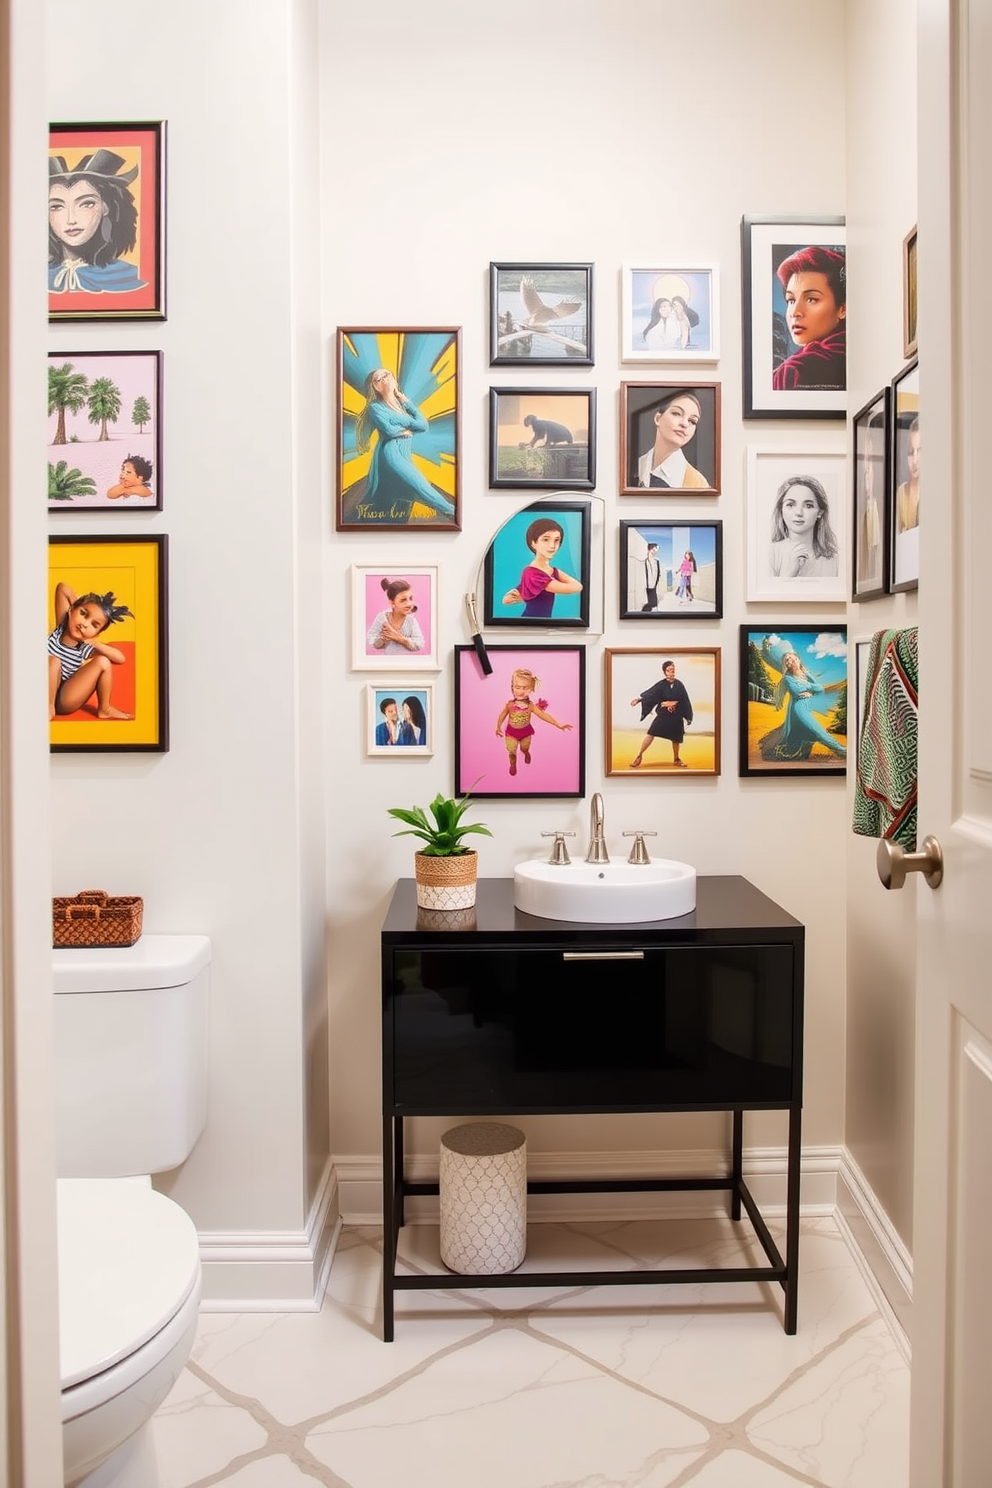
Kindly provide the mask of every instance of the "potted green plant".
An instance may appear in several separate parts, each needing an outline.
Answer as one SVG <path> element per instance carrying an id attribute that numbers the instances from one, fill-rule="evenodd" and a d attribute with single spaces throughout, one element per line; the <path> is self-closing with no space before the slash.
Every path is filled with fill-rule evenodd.
<path id="1" fill-rule="evenodd" d="M 388 815 L 408 824 L 407 829 L 393 835 L 413 835 L 426 844 L 415 852 L 415 872 L 418 907 L 430 909 L 462 909 L 475 905 L 477 870 L 477 852 L 462 841 L 470 833 L 493 835 L 484 824 L 463 822 L 464 814 L 473 802 L 468 794 L 460 800 L 442 797 L 440 791 L 430 803 L 427 811 L 418 806 L 410 808 L 388 808 Z"/>

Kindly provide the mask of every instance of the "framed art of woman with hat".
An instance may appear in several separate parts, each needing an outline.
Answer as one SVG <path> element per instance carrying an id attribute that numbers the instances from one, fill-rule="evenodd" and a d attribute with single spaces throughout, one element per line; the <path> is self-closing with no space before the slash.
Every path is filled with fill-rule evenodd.
<path id="1" fill-rule="evenodd" d="M 48 258 L 49 315 L 51 319 L 164 319 L 163 230 L 163 123 L 147 125 L 54 125 L 49 142 L 49 225 Z"/>

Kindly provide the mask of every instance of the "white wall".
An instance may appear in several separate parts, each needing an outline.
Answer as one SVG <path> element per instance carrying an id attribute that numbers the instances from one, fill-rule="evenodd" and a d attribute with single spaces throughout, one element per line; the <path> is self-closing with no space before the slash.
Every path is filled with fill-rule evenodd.
<path id="1" fill-rule="evenodd" d="M 48 115 L 63 120 L 168 120 L 168 320 L 165 324 L 51 326 L 49 349 L 164 348 L 164 510 L 141 517 L 53 516 L 52 532 L 163 531 L 170 538 L 170 752 L 163 755 L 57 755 L 52 762 L 54 892 L 67 894 L 87 885 L 144 895 L 146 930 L 207 933 L 213 940 L 210 1103 L 207 1129 L 183 1170 L 164 1183 L 205 1233 L 298 1236 L 314 1201 L 328 1152 L 324 957 L 323 794 L 320 538 L 327 508 L 321 482 L 319 283 L 312 250 L 317 231 L 314 41 L 315 8 L 306 0 L 133 2 L 125 21 L 111 0 L 52 0 L 48 7 Z"/>
<path id="2" fill-rule="evenodd" d="M 488 264 L 497 261 L 591 260 L 596 265 L 596 367 L 533 370 L 529 382 L 598 387 L 598 493 L 606 502 L 606 635 L 587 637 L 587 794 L 602 789 L 613 850 L 626 826 L 658 828 L 658 853 L 688 856 L 703 873 L 743 873 L 808 926 L 806 1145 L 840 1144 L 843 1132 L 845 862 L 849 820 L 844 784 L 836 780 L 739 780 L 737 773 L 737 629 L 742 622 L 844 622 L 844 605 L 749 607 L 743 600 L 743 473 L 747 443 L 847 447 L 843 423 L 741 421 L 739 224 L 743 214 L 844 212 L 844 5 L 784 8 L 776 1 L 699 0 L 690 8 L 652 1 L 512 0 L 485 14 L 452 0 L 381 1 L 372 28 L 365 12 L 326 1 L 321 8 L 324 335 L 330 364 L 337 325 L 463 325 L 463 531 L 459 534 L 332 533 L 327 544 L 326 684 L 334 705 L 328 749 L 332 1147 L 344 1171 L 378 1158 L 378 929 L 395 878 L 412 874 L 410 839 L 393 840 L 385 806 L 424 801 L 453 785 L 450 665 L 438 680 L 439 747 L 432 760 L 366 760 L 362 740 L 363 675 L 349 671 L 349 564 L 437 561 L 441 563 L 443 648 L 469 640 L 461 609 L 492 531 L 527 495 L 487 491 L 486 414 L 489 385 L 514 386 L 520 373 L 488 366 Z M 723 358 L 695 375 L 723 383 L 723 495 L 642 503 L 617 497 L 618 383 L 667 372 L 618 363 L 619 264 L 645 256 L 721 263 Z M 723 653 L 723 771 L 718 780 L 604 779 L 601 718 L 604 646 L 719 644 Z M 653 627 L 616 620 L 617 519 L 651 513 L 717 516 L 725 523 L 725 591 L 722 623 Z M 481 847 L 483 874 L 507 875 L 516 860 L 543 851 L 542 828 L 588 829 L 588 801 L 506 802 L 481 801 L 477 813 L 495 832 Z M 567 1119 L 527 1122 L 531 1148 L 537 1152 L 638 1147 L 647 1128 L 634 1119 L 609 1118 L 590 1127 Z M 670 1119 L 661 1138 L 673 1147 L 706 1145 L 717 1128 L 709 1118 Z M 749 1123 L 748 1144 L 782 1144 L 785 1124 L 773 1114 Z M 423 1123 L 415 1143 L 435 1153 L 436 1124 Z M 333 464 L 329 455 L 324 500 L 332 504 Z M 816 107 L 803 102 L 815 81 Z"/>
<path id="3" fill-rule="evenodd" d="M 857 411 L 903 368 L 902 295 L 902 242 L 917 220 L 916 81 L 916 11 L 901 0 L 858 0 L 850 5 L 846 59 L 848 132 L 847 193 L 851 293 L 849 341 L 850 410 Z M 846 852 L 848 1002 L 846 1144 L 905 1246 L 912 1241 L 914 1076 L 915 894 L 885 892 L 876 876 L 874 840 L 849 835 Z M 916 624 L 917 594 L 913 591 L 850 606 L 850 640 L 869 639 L 876 630 Z M 853 775 L 847 793 L 853 809 Z"/>

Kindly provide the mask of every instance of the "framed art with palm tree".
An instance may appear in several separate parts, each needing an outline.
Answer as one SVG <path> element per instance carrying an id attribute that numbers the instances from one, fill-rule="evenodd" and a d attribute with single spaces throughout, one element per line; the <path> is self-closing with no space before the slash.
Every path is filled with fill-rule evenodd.
<path id="1" fill-rule="evenodd" d="M 113 351 L 88 353 L 51 353 L 48 358 L 48 508 L 50 512 L 162 510 L 162 352 Z"/>

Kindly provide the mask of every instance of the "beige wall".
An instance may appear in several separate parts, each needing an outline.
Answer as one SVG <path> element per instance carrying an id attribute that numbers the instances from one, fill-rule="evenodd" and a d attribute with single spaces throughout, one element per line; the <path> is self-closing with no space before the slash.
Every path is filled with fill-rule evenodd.
<path id="1" fill-rule="evenodd" d="M 857 1 L 848 6 L 849 30 L 846 53 L 847 99 L 847 203 L 850 273 L 849 360 L 850 410 L 857 411 L 904 366 L 902 319 L 902 240 L 917 221 L 916 80 L 915 9 L 898 0 Z M 845 1143 L 906 1247 L 912 1242 L 912 1209 L 915 953 L 915 894 L 885 892 L 876 876 L 874 840 L 851 835 L 846 842 L 847 908 L 847 1014 Z M 916 624 L 917 595 L 912 591 L 850 606 L 850 640 L 869 639 L 877 629 Z M 853 775 L 848 781 L 849 806 L 853 806 Z"/>
<path id="2" fill-rule="evenodd" d="M 463 526 L 461 534 L 331 534 L 326 547 L 329 832 L 332 1146 L 343 1172 L 378 1159 L 378 927 L 395 878 L 412 873 L 410 839 L 392 839 L 384 806 L 424 801 L 453 782 L 450 666 L 437 678 L 438 749 L 432 760 L 365 759 L 362 733 L 363 675 L 349 671 L 348 565 L 436 560 L 442 565 L 442 649 L 468 641 L 461 596 L 472 587 L 491 532 L 527 495 L 487 489 L 487 399 L 489 385 L 519 386 L 520 373 L 488 367 L 488 262 L 593 260 L 596 267 L 596 367 L 533 370 L 523 384 L 598 388 L 598 494 L 605 502 L 605 634 L 587 636 L 587 793 L 602 789 L 611 847 L 628 826 L 658 829 L 657 852 L 690 858 L 703 873 L 743 873 L 808 926 L 805 1143 L 836 1147 L 843 1138 L 845 1025 L 844 952 L 848 807 L 842 780 L 740 780 L 737 771 L 737 630 L 743 621 L 844 623 L 845 605 L 763 606 L 744 604 L 744 468 L 748 444 L 847 448 L 843 423 L 741 420 L 740 223 L 743 213 L 844 212 L 844 5 L 783 9 L 778 0 L 747 4 L 703 0 L 689 9 L 640 0 L 625 3 L 510 0 L 485 17 L 455 0 L 429 0 L 414 6 L 383 0 L 373 29 L 362 11 L 328 2 L 321 7 L 323 243 L 320 265 L 328 364 L 337 325 L 463 325 Z M 670 376 L 667 369 L 620 365 L 618 331 L 620 264 L 660 256 L 720 262 L 722 302 L 722 360 L 694 374 L 723 388 L 723 494 L 654 504 L 618 496 L 617 402 L 620 380 Z M 723 768 L 719 780 L 603 779 L 603 648 L 665 644 L 723 648 Z M 653 512 L 721 517 L 725 542 L 724 620 L 653 628 L 617 618 L 617 519 Z M 722 1128 L 707 1117 L 652 1125 L 617 1119 L 527 1123 L 532 1152 L 706 1146 Z M 495 839 L 482 845 L 482 872 L 507 876 L 516 860 L 542 852 L 541 829 L 588 831 L 588 801 L 495 801 L 479 805 Z M 770 1114 L 748 1124 L 748 1144 L 783 1144 L 783 1121 Z M 816 108 L 801 106 L 810 65 L 815 69 Z M 436 1154 L 436 1127 L 424 1126 L 414 1144 Z"/>

